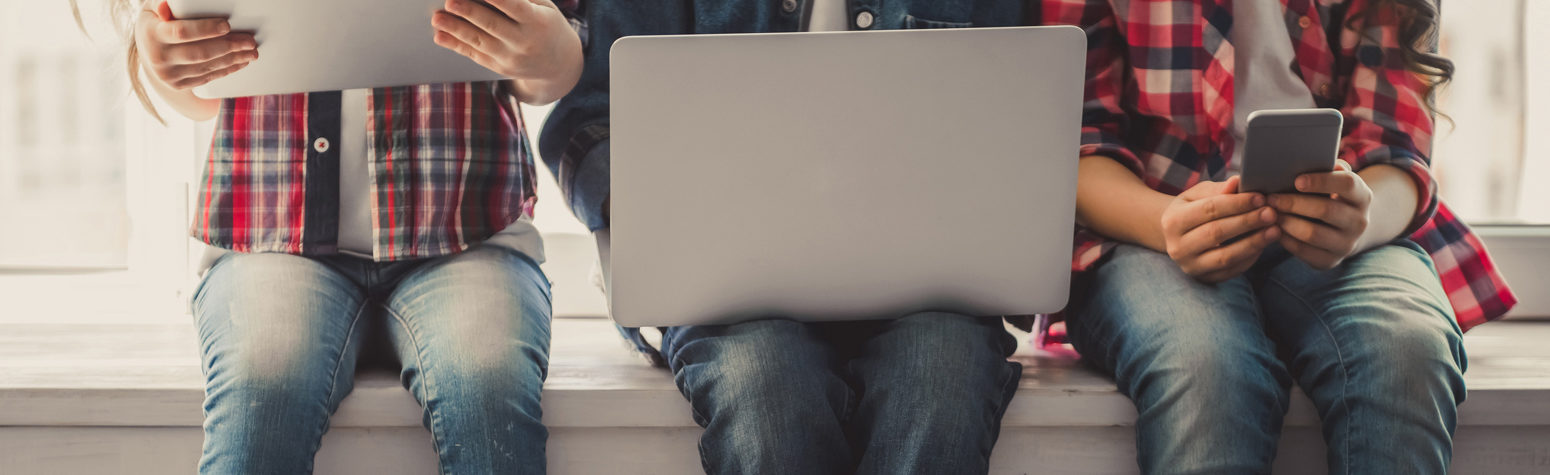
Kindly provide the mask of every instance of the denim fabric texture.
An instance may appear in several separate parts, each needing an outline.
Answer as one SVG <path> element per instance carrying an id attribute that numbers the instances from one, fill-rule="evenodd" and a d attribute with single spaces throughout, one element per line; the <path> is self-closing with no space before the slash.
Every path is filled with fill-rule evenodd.
<path id="1" fill-rule="evenodd" d="M 678 386 L 691 405 L 696 422 L 706 429 L 699 441 L 703 467 L 709 474 L 915 474 L 986 473 L 1001 419 L 1022 375 L 1020 363 L 1006 361 L 1017 345 L 999 318 L 975 318 L 943 313 L 921 313 L 894 320 L 829 323 L 806 323 L 776 319 L 725 325 L 672 327 L 665 332 L 662 345 Z"/>
<path id="2" fill-rule="evenodd" d="M 1461 333 L 1427 254 L 1411 241 L 1398 241 L 1356 255 L 1331 271 L 1317 271 L 1278 248 L 1269 249 L 1246 275 L 1212 286 L 1192 280 L 1165 254 L 1130 245 L 1121 245 L 1083 286 L 1068 315 L 1069 336 L 1085 360 L 1112 376 L 1138 409 L 1137 438 L 1139 463 L 1144 473 L 1269 473 L 1294 381 L 1313 402 L 1321 419 L 1331 474 L 1443 474 L 1450 461 L 1458 405 L 1466 398 L 1463 377 L 1466 362 Z"/>
<path id="3" fill-rule="evenodd" d="M 442 474 L 544 474 L 547 431 L 541 422 L 540 391 L 547 372 L 551 314 L 549 284 L 537 265 L 523 254 L 486 245 L 445 257 L 384 263 L 346 256 L 315 258 L 284 254 L 226 254 L 207 271 L 192 303 L 206 382 L 204 444 L 199 473 L 309 473 L 331 414 L 351 390 L 357 362 L 367 341 L 384 336 L 401 366 L 401 381 L 423 407 L 424 424 L 430 431 Z"/>

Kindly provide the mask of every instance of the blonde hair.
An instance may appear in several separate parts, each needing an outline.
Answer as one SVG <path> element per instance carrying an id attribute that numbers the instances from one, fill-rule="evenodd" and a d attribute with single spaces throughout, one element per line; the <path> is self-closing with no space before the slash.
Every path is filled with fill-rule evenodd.
<path id="1" fill-rule="evenodd" d="M 146 90 L 139 65 L 139 56 L 134 29 L 137 18 L 140 13 L 142 0 L 106 0 L 109 17 L 117 34 L 121 36 L 125 43 L 125 64 L 128 82 L 133 93 L 146 111 L 159 122 L 165 124 L 165 120 L 158 112 Z M 71 10 L 78 27 L 90 37 L 90 35 L 85 26 L 77 0 L 70 0 Z"/>

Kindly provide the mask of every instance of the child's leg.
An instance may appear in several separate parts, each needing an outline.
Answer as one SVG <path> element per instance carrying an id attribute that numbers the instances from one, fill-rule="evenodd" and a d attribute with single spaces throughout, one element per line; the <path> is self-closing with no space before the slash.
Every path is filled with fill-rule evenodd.
<path id="1" fill-rule="evenodd" d="M 1445 473 L 1449 463 L 1457 405 L 1464 400 L 1465 390 L 1462 375 L 1465 365 L 1462 335 L 1429 259 L 1414 243 L 1404 242 L 1378 247 L 1353 257 L 1332 271 L 1319 272 L 1292 258 L 1271 269 L 1259 291 L 1272 334 L 1280 342 L 1289 367 L 1321 413 L 1331 473 L 1396 473 L 1419 474 Z"/>
<path id="2" fill-rule="evenodd" d="M 310 258 L 281 254 L 227 254 L 207 271 L 193 304 L 206 380 L 205 438 L 200 473 L 311 473 L 314 457 L 333 411 L 350 391 L 362 335 L 363 293 L 355 283 L 331 267 Z"/>
<path id="3" fill-rule="evenodd" d="M 1138 409 L 1137 442 L 1139 464 L 1145 473 L 1267 473 L 1272 463 L 1289 397 L 1290 379 L 1265 331 L 1248 281 L 1242 277 L 1214 285 L 1200 283 L 1183 273 L 1167 255 L 1142 248 L 1124 245 L 1118 247 L 1092 278 L 1090 291 L 1068 309 L 1068 333 L 1085 360 L 1113 374 L 1120 390 L 1131 398 Z"/>
<path id="4" fill-rule="evenodd" d="M 401 378 L 424 408 L 424 423 L 431 433 L 442 473 L 471 474 L 541 474 L 545 472 L 547 431 L 541 420 L 540 396 L 549 356 L 551 305 L 548 281 L 536 264 L 527 258 L 500 248 L 486 246 L 427 262 L 406 275 L 386 301 L 388 332 L 403 368 Z"/>
<path id="5" fill-rule="evenodd" d="M 695 420 L 706 429 L 699 442 L 703 468 L 710 474 L 850 474 L 854 466 L 842 426 L 852 393 L 847 384 L 835 374 L 832 351 L 810 325 L 786 320 L 762 320 L 729 325 L 673 327 L 664 332 L 663 353 L 675 375 L 675 381 L 691 405 Z"/>
<path id="6" fill-rule="evenodd" d="M 1016 350 L 1016 340 L 1006 331 L 1000 318 L 976 318 L 944 313 L 923 313 L 877 324 L 876 333 L 862 342 L 859 356 L 850 363 L 850 371 L 860 389 L 860 401 L 850 424 L 861 456 L 858 474 L 904 474 L 987 473 L 990 454 L 999 432 L 999 422 L 1021 376 L 1021 365 L 1005 360 Z"/>

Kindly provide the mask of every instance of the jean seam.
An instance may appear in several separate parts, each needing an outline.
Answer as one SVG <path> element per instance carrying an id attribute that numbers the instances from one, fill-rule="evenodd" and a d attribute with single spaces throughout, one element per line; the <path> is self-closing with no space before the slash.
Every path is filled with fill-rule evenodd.
<path id="1" fill-rule="evenodd" d="M 434 398 L 435 386 L 423 358 L 424 348 L 419 342 L 415 332 L 404 317 L 388 305 L 384 304 L 383 309 L 401 326 L 415 348 L 415 356 L 419 369 L 419 378 L 423 379 L 421 384 L 424 393 L 421 401 L 422 411 L 430 425 L 429 431 L 432 438 L 433 448 L 438 456 L 438 471 L 444 474 L 448 473 L 442 451 L 442 442 L 439 431 L 436 414 L 430 409 L 430 401 Z"/>
<path id="2" fill-rule="evenodd" d="M 330 386 L 325 400 L 331 414 L 335 408 L 333 398 L 338 386 L 338 373 L 344 362 L 345 356 L 353 339 L 354 331 L 368 306 L 367 302 L 363 301 L 358 307 L 346 333 L 345 339 L 340 349 L 330 376 Z M 330 423 L 330 418 L 324 417 L 320 432 L 326 432 Z M 318 437 L 318 443 L 313 446 L 314 454 L 320 447 L 322 437 Z"/>
<path id="3" fill-rule="evenodd" d="M 1322 317 L 1321 312 L 1301 295 L 1273 276 L 1267 276 L 1266 281 L 1280 288 L 1297 301 L 1314 313 L 1315 319 L 1331 342 L 1340 365 L 1342 378 L 1340 404 L 1345 407 L 1348 418 L 1352 418 L 1353 408 L 1348 404 L 1350 380 L 1350 371 L 1339 342 L 1336 338 L 1333 331 Z M 1350 465 L 1356 461 L 1350 456 L 1350 441 L 1355 440 L 1355 432 L 1356 424 L 1344 424 L 1347 432 L 1346 438 L 1339 449 L 1342 459 L 1346 461 L 1344 468 L 1346 474 L 1351 473 Z"/>
<path id="4" fill-rule="evenodd" d="M 1017 387 L 1021 380 L 1023 367 L 1020 362 L 1005 360 L 1003 367 L 1002 395 L 999 399 L 999 404 L 989 427 L 995 429 L 990 434 L 990 443 L 983 455 L 987 466 L 995 446 L 999 439 L 999 434 L 1005 413 L 1016 393 Z"/>

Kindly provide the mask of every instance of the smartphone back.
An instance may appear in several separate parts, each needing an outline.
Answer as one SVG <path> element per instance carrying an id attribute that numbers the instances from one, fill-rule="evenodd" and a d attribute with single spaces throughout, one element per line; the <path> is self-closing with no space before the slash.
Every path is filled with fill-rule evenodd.
<path id="1" fill-rule="evenodd" d="M 1285 193 L 1296 192 L 1294 184 L 1296 177 L 1302 174 L 1332 170 L 1337 156 L 1343 121 L 1341 113 L 1334 109 L 1258 110 L 1250 115 L 1245 139 L 1240 192 Z"/>

